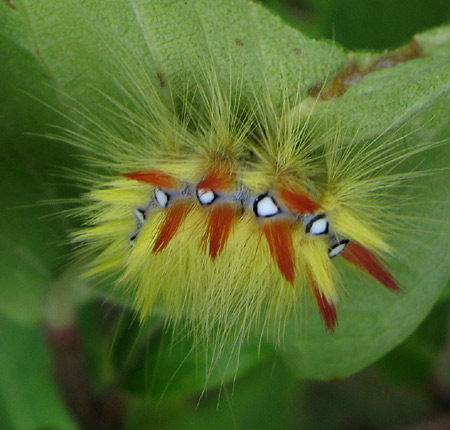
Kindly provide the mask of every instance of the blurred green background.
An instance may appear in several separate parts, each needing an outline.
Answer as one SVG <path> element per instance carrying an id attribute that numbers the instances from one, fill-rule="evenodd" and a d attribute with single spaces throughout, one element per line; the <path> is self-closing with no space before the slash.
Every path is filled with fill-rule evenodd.
<path id="1" fill-rule="evenodd" d="M 48 346 L 53 345 L 53 354 L 65 361 L 62 371 L 69 368 L 81 377 L 73 382 L 73 394 L 85 393 L 83 361 L 86 361 L 92 399 L 106 399 L 96 413 L 101 420 L 90 428 L 121 428 L 120 423 L 127 429 L 234 429 L 265 430 L 310 429 L 315 430 L 450 429 L 450 285 L 448 285 L 431 313 L 417 330 L 405 342 L 369 368 L 344 380 L 321 382 L 298 381 L 269 345 L 262 345 L 259 357 L 252 354 L 255 345 L 249 345 L 249 354 L 242 350 L 239 372 L 232 364 L 228 372 L 210 375 L 208 392 L 202 394 L 203 380 L 198 374 L 203 365 L 201 354 L 189 354 L 189 345 L 171 345 L 159 319 L 152 320 L 143 328 L 139 327 L 131 313 L 99 299 L 90 299 L 78 308 L 76 317 L 80 324 L 80 333 L 64 333 L 69 340 L 66 350 L 40 326 L 12 322 L 8 317 L 9 310 L 0 304 L 3 312 L 0 316 L 0 429 L 23 430 L 62 430 L 79 428 L 65 404 L 50 373 L 52 354 Z M 446 0 L 320 0 L 286 1 L 268 0 L 263 2 L 291 25 L 316 38 L 330 38 L 352 50 L 381 50 L 398 47 L 408 42 L 416 32 L 447 22 L 450 18 L 450 2 Z M 44 160 L 49 166 L 60 165 L 64 155 L 54 151 L 54 160 Z M 84 357 L 74 359 L 70 352 L 80 341 Z M 89 417 L 89 399 L 71 398 L 79 407 L 86 401 L 86 412 Z M 15 124 L 10 123 L 5 126 L 5 136 L 14 135 Z M 44 234 L 53 243 L 61 243 L 61 237 L 52 237 L 53 231 Z M 11 78 L 10 86 L 27 77 L 15 76 Z M 2 259 L 14 258 L 4 246 Z M 26 283 L 17 278 L 17 284 L 26 292 Z M 42 133 L 41 123 L 28 127 Z M 24 96 L 23 106 L 27 105 L 28 96 Z M 34 231 L 24 220 L 24 227 Z M 2 40 L 7 47 L 10 41 Z M 58 375 L 63 380 L 68 375 Z"/>

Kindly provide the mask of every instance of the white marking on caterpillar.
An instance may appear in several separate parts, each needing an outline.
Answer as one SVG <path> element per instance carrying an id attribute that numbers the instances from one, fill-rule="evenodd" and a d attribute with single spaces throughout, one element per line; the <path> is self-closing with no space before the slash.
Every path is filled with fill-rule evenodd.
<path id="1" fill-rule="evenodd" d="M 162 209 L 166 208 L 170 199 L 170 195 L 166 192 L 163 190 L 159 188 L 156 188 L 155 191 L 155 198 L 158 204 Z"/>
<path id="2" fill-rule="evenodd" d="M 346 239 L 342 239 L 330 245 L 329 252 L 329 257 L 332 258 L 336 257 L 338 255 L 344 251 L 347 246 L 350 240 Z"/>
<path id="3" fill-rule="evenodd" d="M 140 208 L 136 208 L 134 213 L 135 213 L 136 218 L 139 224 L 140 223 L 144 223 L 146 218 L 146 213 L 145 209 Z"/>
<path id="4" fill-rule="evenodd" d="M 322 235 L 328 233 L 329 224 L 325 214 L 320 214 L 316 216 L 315 216 L 307 223 L 306 228 L 306 233 L 309 233 L 313 235 Z"/>
<path id="5" fill-rule="evenodd" d="M 254 204 L 254 210 L 255 214 L 259 217 L 271 217 L 276 215 L 281 212 L 278 206 L 274 199 L 267 195 L 267 193 L 259 196 L 255 199 Z"/>
<path id="6" fill-rule="evenodd" d="M 217 196 L 214 192 L 214 191 L 207 189 L 197 189 L 197 197 L 199 201 L 202 205 L 209 205 L 215 201 L 217 197 Z"/>
<path id="7" fill-rule="evenodd" d="M 129 242 L 130 246 L 134 247 L 135 245 L 135 241 L 137 238 L 145 222 L 146 218 L 146 209 L 140 208 L 135 208 L 134 212 L 136 219 L 136 226 L 134 231 L 130 237 L 129 238 Z"/>

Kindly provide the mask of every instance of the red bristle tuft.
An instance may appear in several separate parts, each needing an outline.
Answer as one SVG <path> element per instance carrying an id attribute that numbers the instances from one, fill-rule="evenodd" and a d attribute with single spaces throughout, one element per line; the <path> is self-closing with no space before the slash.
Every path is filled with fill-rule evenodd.
<path id="1" fill-rule="evenodd" d="M 392 291 L 397 292 L 401 292 L 402 290 L 393 277 L 383 266 L 379 259 L 369 250 L 358 243 L 350 241 L 345 249 L 342 253 L 342 256 L 356 265 L 360 267 Z"/>
<path id="2" fill-rule="evenodd" d="M 328 301 L 323 293 L 320 292 L 315 281 L 314 281 L 312 277 L 308 272 L 308 275 L 315 299 L 321 315 L 327 329 L 331 332 L 333 332 L 338 322 L 336 308 L 335 304 Z"/>
<path id="3" fill-rule="evenodd" d="M 177 201 L 172 206 L 168 207 L 165 213 L 165 217 L 159 233 L 157 237 L 153 248 L 153 252 L 156 253 L 161 252 L 169 243 L 174 236 L 189 212 L 190 208 L 189 204 L 185 201 Z"/>
<path id="4" fill-rule="evenodd" d="M 208 221 L 207 228 L 204 239 L 209 243 L 209 255 L 214 260 L 222 251 L 230 235 L 232 225 L 237 213 L 234 205 L 230 203 L 224 203 L 214 206 L 216 207 L 211 208 L 208 214 Z"/>
<path id="5" fill-rule="evenodd" d="M 202 181 L 198 184 L 197 189 L 207 189 L 217 191 L 227 191 L 231 189 L 234 185 L 233 180 L 233 175 L 228 171 L 215 168 L 208 173 Z"/>
<path id="6" fill-rule="evenodd" d="M 313 213 L 321 207 L 318 203 L 314 201 L 312 197 L 304 190 L 300 188 L 295 188 L 282 187 L 279 191 L 279 196 L 285 203 L 290 210 L 299 214 L 306 213 Z"/>
<path id="7" fill-rule="evenodd" d="M 144 182 L 156 186 L 171 189 L 176 188 L 177 184 L 177 180 L 171 176 L 165 173 L 158 170 L 150 170 L 148 171 L 143 171 L 127 173 L 123 173 L 122 175 L 128 178 L 136 180 L 140 182 Z"/>
<path id="8" fill-rule="evenodd" d="M 294 283 L 295 277 L 295 253 L 293 243 L 291 225 L 290 220 L 275 220 L 266 222 L 263 227 L 263 231 L 267 240 L 271 253 L 277 264 L 281 273 L 290 283 Z"/>

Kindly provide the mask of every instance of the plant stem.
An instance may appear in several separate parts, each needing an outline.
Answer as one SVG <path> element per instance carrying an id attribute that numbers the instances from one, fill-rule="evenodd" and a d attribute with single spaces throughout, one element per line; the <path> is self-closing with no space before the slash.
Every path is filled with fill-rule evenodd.
<path id="1" fill-rule="evenodd" d="M 45 317 L 45 331 L 46 339 L 53 357 L 53 364 L 55 377 L 67 405 L 79 426 L 83 430 L 119 430 L 123 428 L 125 409 L 124 401 L 118 389 L 113 385 L 100 395 L 94 393 L 83 347 L 81 333 L 76 317 L 76 310 L 79 304 L 88 297 L 85 286 L 81 281 L 76 270 L 69 269 L 53 283 L 49 291 Z"/>
<path id="2" fill-rule="evenodd" d="M 123 400 L 117 390 L 112 387 L 100 397 L 96 396 L 92 387 L 82 347 L 80 332 L 75 323 L 61 328 L 51 327 L 46 327 L 46 337 L 54 359 L 54 369 L 56 380 L 68 406 L 82 430 L 120 430 L 123 426 L 123 421 L 125 409 Z"/>

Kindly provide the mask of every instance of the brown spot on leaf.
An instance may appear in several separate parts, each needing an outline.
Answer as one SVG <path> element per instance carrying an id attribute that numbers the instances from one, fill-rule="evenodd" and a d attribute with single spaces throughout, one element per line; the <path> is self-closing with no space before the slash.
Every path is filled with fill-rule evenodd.
<path id="1" fill-rule="evenodd" d="M 322 100 L 328 100 L 333 98 L 338 97 L 345 93 L 348 87 L 354 85 L 361 80 L 364 75 L 355 63 L 350 63 L 347 68 L 338 73 L 333 80 L 330 87 L 326 91 L 322 92 L 320 87 L 319 91 L 316 95 Z"/>
<path id="2" fill-rule="evenodd" d="M 308 94 L 312 97 L 316 97 L 318 96 L 320 92 L 323 87 L 323 84 L 319 83 L 316 83 L 316 84 L 308 89 Z"/>
<path id="3" fill-rule="evenodd" d="M 392 67 L 398 64 L 406 62 L 421 57 L 422 49 L 418 43 L 413 40 L 409 45 L 384 56 L 380 57 L 370 68 L 369 66 L 367 73 L 373 72 L 373 71 L 389 67 Z"/>
<path id="4" fill-rule="evenodd" d="M 161 88 L 164 88 L 166 84 L 166 80 L 165 77 L 162 72 L 158 72 L 157 75 L 158 78 L 160 83 Z"/>
<path id="5" fill-rule="evenodd" d="M 352 62 L 343 70 L 337 74 L 326 91 L 321 92 L 323 86 L 317 85 L 309 89 L 308 92 L 311 96 L 318 97 L 322 100 L 327 100 L 338 97 L 345 93 L 348 87 L 355 85 L 365 76 L 375 71 L 386 68 L 393 67 L 397 65 L 421 57 L 422 49 L 414 40 L 408 45 L 393 52 L 379 57 L 371 66 L 361 69 L 354 63 Z"/>
<path id="6" fill-rule="evenodd" d="M 244 43 L 239 39 L 237 38 L 235 39 L 236 45 L 240 46 L 244 46 Z"/>
<path id="7" fill-rule="evenodd" d="M 15 5 L 13 4 L 11 0 L 5 0 L 5 2 L 12 10 L 16 11 L 17 9 Z"/>
<path id="8" fill-rule="evenodd" d="M 301 49 L 298 48 L 294 48 L 294 53 L 297 55 L 301 55 L 302 53 Z"/>

